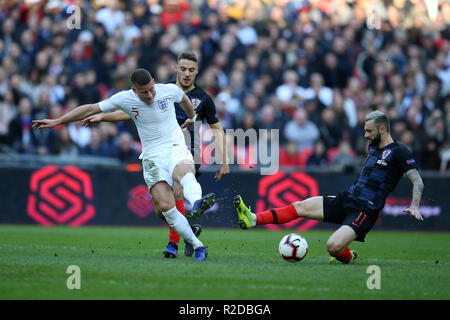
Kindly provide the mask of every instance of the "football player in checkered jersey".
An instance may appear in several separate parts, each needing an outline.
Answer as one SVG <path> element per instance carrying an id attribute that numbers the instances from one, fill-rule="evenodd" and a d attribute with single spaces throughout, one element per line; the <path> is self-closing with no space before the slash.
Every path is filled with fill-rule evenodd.
<path id="1" fill-rule="evenodd" d="M 206 121 L 213 131 L 215 142 L 215 150 L 219 155 L 218 169 L 215 176 L 216 181 L 220 181 L 221 178 L 229 173 L 229 168 L 226 157 L 226 143 L 224 131 L 217 118 L 215 105 L 211 96 L 200 87 L 195 84 L 196 77 L 198 73 L 198 61 L 194 52 L 186 51 L 178 55 L 176 69 L 176 85 L 182 89 L 192 103 L 197 116 L 197 121 L 195 126 L 188 130 L 184 130 L 190 148 L 195 160 L 196 178 L 200 175 L 199 170 L 201 163 L 201 142 L 199 138 L 201 123 Z M 177 254 L 180 237 L 172 228 L 169 232 L 169 242 L 167 246 L 163 251 L 163 255 L 167 258 L 176 258 Z M 177 209 L 182 213 L 185 213 L 183 190 L 180 184 L 174 183 L 174 191 Z M 187 120 L 186 114 L 179 104 L 175 104 L 175 109 L 178 122 L 180 126 Z M 186 240 L 184 252 L 185 256 L 192 256 L 194 249 Z M 199 224 L 191 224 L 193 230 L 195 235 L 199 236 L 202 229 Z M 196 217 L 187 212 L 188 219 L 192 221 Z"/>
<path id="2" fill-rule="evenodd" d="M 355 261 L 357 254 L 355 250 L 350 250 L 348 246 L 354 241 L 364 242 L 366 234 L 371 230 L 384 206 L 387 195 L 394 190 L 403 174 L 407 175 L 413 185 L 411 205 L 403 211 L 419 220 L 423 220 L 419 211 L 419 207 L 424 186 L 415 161 L 410 151 L 403 145 L 393 140 L 390 133 L 390 125 L 389 120 L 385 114 L 379 111 L 373 111 L 366 116 L 365 123 L 365 138 L 369 141 L 368 154 L 358 180 L 346 190 L 336 195 L 317 196 L 293 203 L 281 208 L 276 208 L 253 214 L 239 195 L 235 197 L 234 202 L 235 210 L 239 219 L 239 226 L 243 229 L 248 229 L 257 225 L 272 224 L 283 224 L 300 217 L 322 221 L 341 225 L 329 238 L 326 244 L 330 257 L 330 263 L 350 263 Z"/>

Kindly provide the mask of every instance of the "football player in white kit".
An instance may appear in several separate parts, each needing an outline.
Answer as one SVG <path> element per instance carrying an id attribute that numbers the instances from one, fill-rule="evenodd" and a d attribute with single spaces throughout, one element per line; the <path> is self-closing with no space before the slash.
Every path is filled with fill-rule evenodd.
<path id="1" fill-rule="evenodd" d="M 143 166 L 144 178 L 149 189 L 157 213 L 174 230 L 193 246 L 195 253 L 194 260 L 198 261 L 205 260 L 207 256 L 207 251 L 202 243 L 194 234 L 186 218 L 177 210 L 172 187 L 174 180 L 182 185 L 185 198 L 190 202 L 196 214 L 200 214 L 210 208 L 215 203 L 215 195 L 211 193 L 202 197 L 201 187 L 195 177 L 194 161 L 191 153 L 185 143 L 182 128 L 190 129 L 194 124 L 196 117 L 193 107 L 189 99 L 180 88 L 173 84 L 156 84 L 149 72 L 143 69 L 136 69 L 131 76 L 132 88 L 115 94 L 109 98 L 98 103 L 83 105 L 76 108 L 56 119 L 33 120 L 33 128 L 37 129 L 50 128 L 60 125 L 84 119 L 101 112 L 110 113 L 112 117 L 116 116 L 110 111 L 122 110 L 135 122 L 142 145 L 142 152 L 140 156 Z M 179 103 L 189 118 L 180 128 L 176 119 L 174 102 Z M 111 118 L 103 121 L 119 121 L 124 120 Z"/>

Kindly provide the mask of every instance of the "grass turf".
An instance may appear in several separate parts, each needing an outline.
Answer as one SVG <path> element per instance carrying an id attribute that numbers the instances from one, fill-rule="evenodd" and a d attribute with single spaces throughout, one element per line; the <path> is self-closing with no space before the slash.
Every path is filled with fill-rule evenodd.
<path id="1" fill-rule="evenodd" d="M 180 247 L 178 259 L 164 259 L 161 253 L 167 242 L 169 232 L 164 228 L 96 227 L 69 228 L 65 227 L 14 226 L 4 225 L 0 227 L 0 299 L 169 299 L 173 300 L 220 299 L 280 299 L 284 300 L 315 299 L 450 299 L 450 233 L 400 232 L 371 231 L 363 243 L 354 242 L 351 247 L 359 252 L 358 263 L 350 265 L 329 265 L 325 243 L 332 230 L 309 231 L 304 233 L 309 245 L 309 253 L 303 261 L 296 263 L 285 262 L 278 255 L 277 248 L 279 240 L 290 230 L 274 232 L 258 228 L 246 231 L 235 229 L 205 229 L 200 237 L 208 247 L 209 255 L 207 261 L 197 262 L 183 255 L 183 243 Z M 78 265 L 81 271 L 81 290 L 69 290 L 66 285 L 67 277 L 66 268 L 71 265 Z M 367 281 L 371 274 L 366 272 L 370 265 L 377 265 L 381 272 L 381 289 L 368 290 Z"/>

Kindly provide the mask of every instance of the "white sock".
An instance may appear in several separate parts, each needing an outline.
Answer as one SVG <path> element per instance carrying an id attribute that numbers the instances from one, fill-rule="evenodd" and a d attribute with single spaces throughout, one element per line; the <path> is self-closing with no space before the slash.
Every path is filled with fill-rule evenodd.
<path id="1" fill-rule="evenodd" d="M 188 200 L 192 207 L 196 201 L 202 198 L 202 190 L 200 185 L 197 181 L 194 174 L 192 172 L 188 172 L 180 181 L 181 186 L 182 184 L 184 197 Z"/>
<path id="2" fill-rule="evenodd" d="M 174 207 L 167 211 L 162 213 L 166 219 L 166 220 L 170 227 L 182 237 L 196 249 L 203 246 L 203 244 L 194 234 L 186 218 L 178 211 L 176 207 Z"/>

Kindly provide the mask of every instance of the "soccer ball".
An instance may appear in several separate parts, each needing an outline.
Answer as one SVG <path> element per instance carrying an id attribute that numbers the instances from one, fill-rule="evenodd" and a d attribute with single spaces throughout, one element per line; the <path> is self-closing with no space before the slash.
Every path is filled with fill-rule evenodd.
<path id="1" fill-rule="evenodd" d="M 281 240 L 279 244 L 279 253 L 283 259 L 289 262 L 295 262 L 300 261 L 306 257 L 308 250 L 308 245 L 306 239 L 302 236 L 295 233 L 291 233 L 284 236 Z"/>

